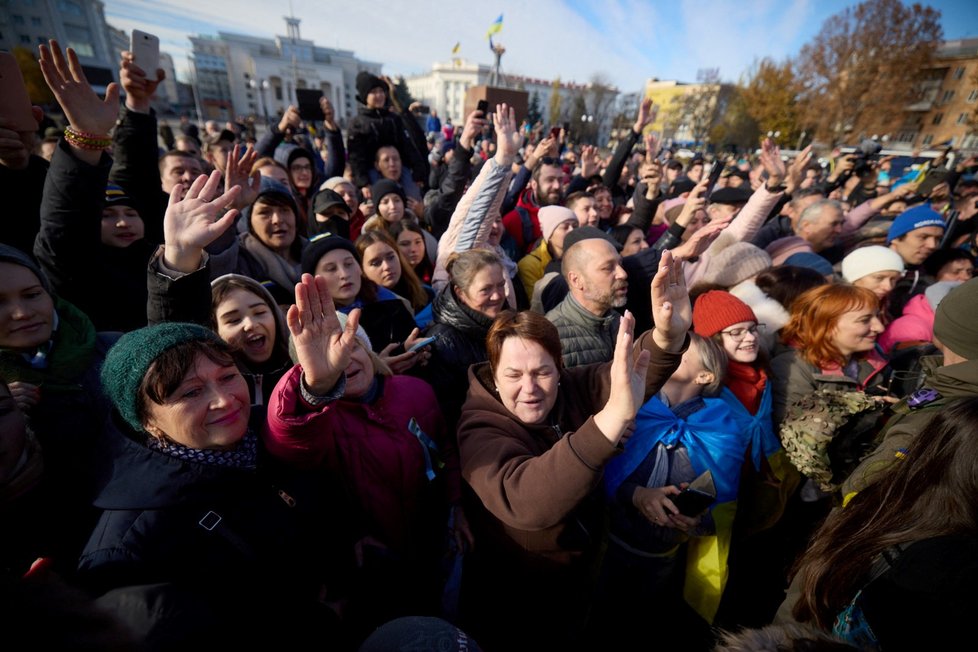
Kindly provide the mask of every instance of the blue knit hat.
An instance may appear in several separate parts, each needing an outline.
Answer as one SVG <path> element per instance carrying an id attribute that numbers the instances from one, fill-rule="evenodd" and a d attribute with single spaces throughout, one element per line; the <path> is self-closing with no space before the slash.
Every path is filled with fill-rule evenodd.
<path id="1" fill-rule="evenodd" d="M 101 379 L 104 391 L 124 420 L 139 433 L 145 430 L 139 418 L 139 389 L 147 372 L 152 364 L 161 354 L 177 345 L 189 342 L 210 342 L 223 343 L 216 333 L 197 324 L 168 322 L 135 330 L 122 335 L 108 353 L 101 369 Z"/>
<path id="2" fill-rule="evenodd" d="M 935 226 L 945 230 L 946 225 L 941 215 L 931 208 L 929 204 L 925 203 L 905 211 L 895 218 L 888 232 L 886 242 L 888 246 L 894 240 L 916 229 Z"/>
<path id="3" fill-rule="evenodd" d="M 784 265 L 803 267 L 807 267 L 816 271 L 823 276 L 828 276 L 834 273 L 833 267 L 829 261 L 818 254 L 806 252 L 800 252 L 791 255 L 784 261 Z"/>

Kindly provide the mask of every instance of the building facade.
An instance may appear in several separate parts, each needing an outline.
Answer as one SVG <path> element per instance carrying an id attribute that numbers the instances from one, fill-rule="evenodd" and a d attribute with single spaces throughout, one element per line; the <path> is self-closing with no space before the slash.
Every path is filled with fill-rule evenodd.
<path id="1" fill-rule="evenodd" d="M 302 39 L 299 33 L 299 19 L 288 17 L 286 21 L 288 34 L 270 39 L 239 34 L 220 32 L 215 36 L 198 35 L 190 38 L 193 48 L 192 73 L 202 119 L 227 120 L 239 116 L 268 117 L 273 123 L 290 104 L 296 104 L 296 89 L 312 89 L 320 91 L 331 100 L 341 126 L 357 112 L 355 78 L 362 69 L 380 75 L 382 64 L 358 60 L 352 51 L 320 47 L 311 41 Z"/>
<path id="2" fill-rule="evenodd" d="M 114 48 L 104 13 L 104 4 L 99 0 L 2 0 L 0 4 L 0 49 L 11 51 L 18 47 L 26 48 L 36 55 L 38 45 L 47 43 L 49 39 L 57 39 L 62 46 L 74 49 L 89 81 L 98 92 L 104 92 L 109 83 L 118 80 L 118 53 Z"/>
<path id="3" fill-rule="evenodd" d="M 934 63 L 928 68 L 925 80 L 921 83 L 921 100 L 907 108 L 905 121 L 901 129 L 889 137 L 889 148 L 916 149 L 940 148 L 945 142 L 958 149 L 978 151 L 978 132 L 969 126 L 969 116 L 973 116 L 978 105 L 978 38 L 945 41 L 936 53 Z"/>
<path id="4" fill-rule="evenodd" d="M 572 122 L 571 131 L 586 132 L 600 143 L 607 142 L 616 112 L 618 89 L 609 88 L 598 96 L 589 85 L 508 74 L 502 74 L 503 87 L 527 91 L 529 105 L 537 107 L 544 125 L 555 126 L 565 122 Z M 436 62 L 428 72 L 404 78 L 408 89 L 415 99 L 437 111 L 443 122 L 449 117 L 455 125 L 464 122 L 464 105 L 468 88 L 488 84 L 492 66 L 472 62 L 460 58 L 447 62 Z M 551 116 L 551 108 L 555 92 L 559 97 L 556 112 Z"/>

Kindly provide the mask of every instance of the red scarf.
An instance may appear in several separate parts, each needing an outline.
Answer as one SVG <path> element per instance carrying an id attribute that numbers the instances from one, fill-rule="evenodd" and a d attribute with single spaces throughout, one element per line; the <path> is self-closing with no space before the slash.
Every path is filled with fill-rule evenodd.
<path id="1" fill-rule="evenodd" d="M 759 408 L 763 392 L 766 385 L 767 375 L 762 369 L 756 368 L 750 364 L 730 360 L 728 363 L 726 385 L 730 390 L 741 402 L 753 416 Z"/>

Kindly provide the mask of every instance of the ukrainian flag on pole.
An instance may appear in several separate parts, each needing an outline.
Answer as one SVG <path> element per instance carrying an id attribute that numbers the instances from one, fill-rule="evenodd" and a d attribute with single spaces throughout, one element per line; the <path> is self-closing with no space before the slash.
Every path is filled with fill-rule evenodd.
<path id="1" fill-rule="evenodd" d="M 492 35 L 496 34 L 502 30 L 503 22 L 503 14 L 500 14 L 498 18 L 493 22 L 487 32 L 487 39 L 491 39 Z"/>

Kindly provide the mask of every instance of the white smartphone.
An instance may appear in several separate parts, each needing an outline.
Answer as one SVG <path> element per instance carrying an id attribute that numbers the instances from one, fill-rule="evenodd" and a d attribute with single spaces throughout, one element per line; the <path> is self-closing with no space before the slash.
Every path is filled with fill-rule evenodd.
<path id="1" fill-rule="evenodd" d="M 155 35 L 138 30 L 132 30 L 131 37 L 130 51 L 133 56 L 133 62 L 142 69 L 148 79 L 155 79 L 160 62 L 159 49 L 159 38 Z"/>
<path id="2" fill-rule="evenodd" d="M 412 352 L 420 349 L 433 343 L 436 339 L 436 337 L 429 337 L 416 341 L 408 350 L 408 352 Z"/>

